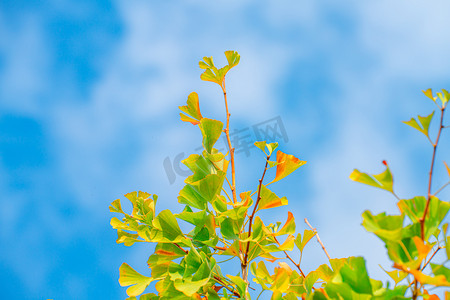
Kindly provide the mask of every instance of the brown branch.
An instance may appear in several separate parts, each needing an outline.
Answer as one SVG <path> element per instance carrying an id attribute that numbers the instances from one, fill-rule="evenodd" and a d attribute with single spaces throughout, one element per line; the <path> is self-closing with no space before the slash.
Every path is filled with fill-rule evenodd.
<path id="1" fill-rule="evenodd" d="M 222 279 L 218 276 L 214 275 L 213 278 L 225 288 L 231 292 L 233 293 L 233 295 L 240 298 L 240 294 L 236 291 L 234 289 L 230 289 L 226 283 L 222 281 Z"/>
<path id="2" fill-rule="evenodd" d="M 288 251 L 283 251 L 285 254 L 287 259 L 289 259 L 298 269 L 303 277 L 307 277 L 306 276 L 302 270 L 300 266 L 300 263 L 296 263 L 290 256 L 287 252 Z M 275 241 L 280 245 L 280 244 L 275 236 L 274 237 Z"/>
<path id="3" fill-rule="evenodd" d="M 259 183 L 258 190 L 257 199 L 253 209 L 252 213 L 249 217 L 249 221 L 248 238 L 250 238 L 252 231 L 252 222 L 256 212 L 259 203 L 261 198 L 261 193 L 262 183 L 266 173 L 269 159 L 270 159 L 270 155 L 266 156 L 266 161 L 263 173 L 261 179 L 259 179 Z M 249 250 L 250 242 L 247 242 L 247 246 L 244 255 L 244 259 L 241 266 L 243 273 L 243 278 L 245 282 L 249 282 L 247 280 L 248 271 L 247 269 L 248 258 L 248 254 Z"/>
<path id="4" fill-rule="evenodd" d="M 424 265 L 421 269 L 422 272 L 431 261 L 435 255 L 436 255 L 439 250 L 443 248 L 444 247 L 438 246 L 437 248 L 429 259 Z"/>
<path id="5" fill-rule="evenodd" d="M 429 173 L 428 192 L 427 201 L 424 212 L 423 216 L 419 219 L 421 230 L 421 239 L 425 241 L 425 227 L 424 229 L 425 221 L 428 212 L 432 194 L 431 195 L 432 180 L 437 149 L 437 148 L 440 138 L 443 127 L 444 129 L 443 122 L 445 107 L 441 107 L 441 112 L 440 123 L 438 133 L 436 139 L 436 141 L 433 145 L 433 151 L 430 170 Z"/>
<path id="6" fill-rule="evenodd" d="M 174 243 L 175 247 L 176 246 L 184 252 L 186 253 L 184 254 L 188 254 L 189 252 L 190 251 L 186 250 L 179 245 L 180 244 Z"/>
<path id="7" fill-rule="evenodd" d="M 222 86 L 221 84 L 223 92 L 226 110 L 227 121 L 226 122 L 226 128 L 224 131 L 226 135 L 229 149 L 230 153 L 231 173 L 232 177 L 231 192 L 232 190 L 233 202 L 236 203 L 237 201 L 236 190 L 235 169 L 234 150 L 236 150 L 232 147 L 231 142 L 229 131 L 229 124 L 230 114 L 228 110 L 227 97 L 225 85 L 225 81 L 223 81 Z"/>
<path id="8" fill-rule="evenodd" d="M 304 220 L 304 221 L 311 229 L 315 234 L 317 240 L 321 246 L 322 248 L 329 260 L 331 260 L 331 258 L 327 251 L 318 234 L 317 229 L 312 227 L 310 223 L 308 221 L 306 217 Z"/>

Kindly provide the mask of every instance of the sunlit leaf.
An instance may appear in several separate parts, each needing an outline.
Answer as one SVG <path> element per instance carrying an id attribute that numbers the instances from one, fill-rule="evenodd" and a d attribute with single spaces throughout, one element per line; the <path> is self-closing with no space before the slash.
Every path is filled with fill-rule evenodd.
<path id="1" fill-rule="evenodd" d="M 372 294 L 372 287 L 366 268 L 364 258 L 360 257 L 355 257 L 350 260 L 349 264 L 345 264 L 339 271 L 342 277 L 342 281 L 347 284 L 356 292 L 362 294 Z"/>
<path id="2" fill-rule="evenodd" d="M 292 155 L 289 155 L 284 153 L 278 150 L 277 155 L 277 164 L 276 175 L 274 179 L 270 184 L 279 181 L 293 172 L 301 166 L 307 163 L 305 162 L 307 161 L 302 161 Z"/>
<path id="3" fill-rule="evenodd" d="M 121 286 L 131 286 L 127 290 L 128 296 L 137 296 L 143 293 L 143 292 L 147 287 L 153 280 L 152 278 L 141 275 L 127 264 L 123 263 L 119 269 L 120 275 L 119 282 Z"/>
<path id="4" fill-rule="evenodd" d="M 431 268 L 434 275 L 436 276 L 441 275 L 445 276 L 446 279 L 449 283 L 450 281 L 450 269 L 442 265 L 431 263 L 430 264 Z"/>
<path id="5" fill-rule="evenodd" d="M 445 108 L 450 98 L 450 94 L 444 89 L 443 88 L 442 93 L 437 93 L 437 95 L 440 99 L 442 104 L 442 108 L 443 107 Z"/>
<path id="6" fill-rule="evenodd" d="M 314 231 L 305 229 L 303 235 L 303 237 L 299 232 L 295 240 L 295 243 L 300 251 L 303 252 L 303 250 L 307 243 L 314 237 L 316 233 Z"/>
<path id="7" fill-rule="evenodd" d="M 292 213 L 290 212 L 288 212 L 288 217 L 286 222 L 282 228 L 276 233 L 276 235 L 293 234 L 295 231 L 296 226 L 295 223 L 295 219 Z"/>
<path id="8" fill-rule="evenodd" d="M 124 231 L 120 229 L 117 230 L 118 238 L 116 241 L 117 244 L 122 243 L 126 246 L 131 246 L 136 242 L 143 242 L 143 241 L 138 239 L 138 234 L 132 234 Z"/>
<path id="9" fill-rule="evenodd" d="M 184 113 L 180 113 L 181 120 L 183 121 L 192 123 L 194 125 L 198 125 L 203 117 L 202 117 L 199 106 L 199 101 L 198 94 L 194 92 L 193 92 L 188 96 L 187 105 L 185 106 L 179 106 L 179 109 Z"/>
<path id="10" fill-rule="evenodd" d="M 285 251 L 292 251 L 294 247 L 294 243 L 295 237 L 292 235 L 288 235 L 288 236 L 285 241 L 279 247 L 280 250 Z"/>
<path id="11" fill-rule="evenodd" d="M 450 203 L 441 200 L 436 197 L 431 196 L 428 210 L 428 214 L 425 220 L 425 238 L 428 239 L 438 228 L 446 216 L 450 209 Z M 414 223 L 418 223 L 423 216 L 428 199 L 422 196 L 418 196 L 411 199 L 405 200 L 400 200 L 397 204 L 401 212 L 407 215 L 410 220 Z"/>
<path id="12" fill-rule="evenodd" d="M 124 213 L 121 207 L 121 204 L 120 199 L 115 199 L 117 200 L 113 201 L 109 207 L 110 211 L 111 212 Z M 449 174 L 450 176 L 450 171 Z"/>
<path id="13" fill-rule="evenodd" d="M 410 126 L 419 131 L 428 137 L 429 135 L 429 129 L 430 123 L 434 115 L 434 111 L 429 115 L 425 117 L 419 116 L 418 117 L 419 123 L 418 123 L 416 119 L 412 118 L 408 121 L 404 121 L 402 122 Z"/>
<path id="14" fill-rule="evenodd" d="M 374 175 L 370 175 L 366 173 L 361 172 L 356 169 L 351 173 L 350 178 L 351 180 L 376 187 L 382 189 L 393 192 L 393 178 L 387 163 L 382 162 L 386 165 L 386 170 L 380 174 Z"/>
<path id="15" fill-rule="evenodd" d="M 175 217 L 169 209 L 160 212 L 158 216 L 153 220 L 153 226 L 160 232 L 154 232 L 159 235 L 151 237 L 159 242 L 176 242 L 180 240 L 180 238 L 184 236 L 177 222 Z"/>
<path id="16" fill-rule="evenodd" d="M 267 153 L 265 151 L 266 141 L 258 141 L 253 144 L 267 155 Z"/>
<path id="17" fill-rule="evenodd" d="M 394 281 L 396 285 L 403 280 L 408 276 L 408 273 L 399 270 L 387 271 L 382 268 L 381 265 L 380 266 L 389 276 Z"/>
<path id="18" fill-rule="evenodd" d="M 261 190 L 260 197 L 261 197 L 259 205 L 257 210 L 272 208 L 281 206 L 289 204 L 288 203 L 288 201 L 286 197 L 280 198 L 274 193 L 268 189 L 265 185 L 261 185 Z"/>
<path id="19" fill-rule="evenodd" d="M 423 93 L 430 99 L 435 102 L 437 98 L 438 97 L 433 97 L 432 89 L 430 88 L 431 89 L 424 90 Z"/>
<path id="20" fill-rule="evenodd" d="M 450 283 L 446 278 L 444 275 L 438 275 L 433 277 L 425 274 L 419 270 L 418 270 L 414 268 L 410 268 L 402 264 L 396 263 L 394 265 L 395 269 L 396 268 L 404 271 L 413 275 L 416 280 L 420 283 L 424 285 L 424 284 L 428 284 L 436 286 L 449 286 L 450 288 Z"/>
<path id="21" fill-rule="evenodd" d="M 362 216 L 363 218 L 363 222 L 362 224 L 366 230 L 375 234 L 383 240 L 397 240 L 401 239 L 402 234 L 404 215 L 396 216 L 390 216 L 385 213 L 381 213 L 375 216 L 369 211 L 365 211 Z"/>
<path id="22" fill-rule="evenodd" d="M 245 295 L 246 288 L 247 284 L 245 282 L 241 277 L 237 276 L 227 275 L 227 276 L 236 286 L 239 294 L 241 295 Z"/>
<path id="23" fill-rule="evenodd" d="M 210 119 L 206 118 L 202 118 L 199 125 L 200 128 L 203 136 L 203 146 L 208 153 L 212 153 L 212 148 L 219 138 L 222 132 L 223 127 L 223 123 L 217 120 Z"/>
<path id="24" fill-rule="evenodd" d="M 214 82 L 218 84 L 223 88 L 223 83 L 226 75 L 228 71 L 239 63 L 240 59 L 240 55 L 235 51 L 226 51 L 225 54 L 228 64 L 225 66 L 219 69 L 215 66 L 212 57 L 204 57 L 203 60 L 199 62 L 199 68 L 206 70 L 201 74 L 200 78 L 205 81 L 209 81 Z"/>

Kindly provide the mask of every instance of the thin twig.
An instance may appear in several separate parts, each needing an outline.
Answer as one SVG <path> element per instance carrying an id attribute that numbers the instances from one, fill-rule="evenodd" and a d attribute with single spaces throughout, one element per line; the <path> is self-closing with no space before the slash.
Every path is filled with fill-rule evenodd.
<path id="1" fill-rule="evenodd" d="M 226 190 L 222 187 L 222 190 L 226 195 L 229 201 L 232 202 L 232 201 Z"/>
<path id="2" fill-rule="evenodd" d="M 184 252 L 186 253 L 184 254 L 188 254 L 189 252 L 190 251 L 186 250 L 179 245 L 180 244 L 174 243 L 175 247 L 176 246 Z"/>
<path id="3" fill-rule="evenodd" d="M 232 188 L 232 186 L 228 178 L 225 176 L 225 178 L 230 188 L 231 190 Z"/>
<path id="4" fill-rule="evenodd" d="M 423 216 L 422 217 L 419 221 L 420 221 L 421 233 L 421 239 L 425 241 L 425 227 L 424 229 L 425 221 L 428 212 L 432 194 L 431 195 L 432 180 L 434 168 L 436 154 L 437 148 L 440 138 L 443 127 L 443 122 L 445 107 L 444 107 L 442 108 L 441 109 L 441 114 L 439 128 L 435 143 L 433 145 L 433 151 L 430 170 L 429 172 L 428 193 L 427 203 L 426 204 Z"/>
<path id="5" fill-rule="evenodd" d="M 306 276 L 302 270 L 300 266 L 300 263 L 296 263 L 290 256 L 286 251 L 283 251 L 286 256 L 286 258 L 290 260 L 298 269 L 303 277 L 307 277 Z M 278 245 L 280 245 L 280 244 L 275 236 L 274 237 L 274 238 Z"/>
<path id="6" fill-rule="evenodd" d="M 315 234 L 317 240 L 321 246 L 322 248 L 329 260 L 331 260 L 331 258 L 326 249 L 320 238 L 316 229 L 315 227 L 314 229 L 308 221 L 306 217 L 304 220 L 305 222 L 311 229 Z"/>
<path id="7" fill-rule="evenodd" d="M 259 203 L 261 198 L 261 193 L 262 183 L 266 173 L 269 159 L 270 159 L 270 155 L 266 156 L 266 161 L 263 173 L 261 179 L 259 179 L 258 194 L 256 202 L 253 209 L 252 213 L 249 217 L 249 220 L 248 237 L 251 237 L 252 229 L 252 222 L 256 212 Z M 247 268 L 249 248 L 250 246 L 250 242 L 247 242 L 247 246 L 244 255 L 244 259 L 241 266 L 243 273 L 243 278 L 245 282 L 247 282 L 248 268 Z"/>
<path id="8" fill-rule="evenodd" d="M 450 184 L 450 181 L 445 184 L 434 193 L 434 197 L 435 196 L 440 192 L 447 186 Z"/>
<path id="9" fill-rule="evenodd" d="M 240 297 L 240 294 L 236 291 L 235 291 L 233 287 L 233 289 L 229 287 L 228 286 L 225 282 L 223 282 L 219 276 L 214 275 L 213 278 L 215 280 L 225 288 L 231 292 L 232 292 L 234 296 L 239 297 Z"/>
<path id="10" fill-rule="evenodd" d="M 431 261 L 438 251 L 444 247 L 438 246 L 437 248 L 429 259 L 424 265 L 421 269 L 422 272 Z"/>
<path id="11" fill-rule="evenodd" d="M 232 146 L 230 137 L 229 128 L 229 124 L 230 114 L 228 110 L 227 95 L 225 85 L 225 81 L 223 81 L 222 86 L 221 84 L 224 97 L 225 104 L 226 110 L 226 119 L 227 117 L 226 125 L 226 129 L 224 130 L 226 135 L 230 154 L 231 171 L 232 179 L 231 189 L 233 197 L 233 202 L 235 203 L 237 202 L 236 189 L 235 171 L 234 150 L 235 150 Z"/>

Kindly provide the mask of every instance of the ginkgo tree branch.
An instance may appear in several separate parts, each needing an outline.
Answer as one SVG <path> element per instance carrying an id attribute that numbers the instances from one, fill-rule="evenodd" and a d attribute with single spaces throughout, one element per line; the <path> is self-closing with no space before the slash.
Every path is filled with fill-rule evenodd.
<path id="1" fill-rule="evenodd" d="M 331 258 L 327 251 L 318 234 L 317 229 L 312 227 L 310 223 L 308 221 L 306 217 L 304 220 L 304 221 L 311 229 L 315 234 L 317 240 L 321 246 L 326 255 L 329 261 Z"/>
<path id="2" fill-rule="evenodd" d="M 259 183 L 258 190 L 257 199 L 253 209 L 252 213 L 249 217 L 248 222 L 248 237 L 250 238 L 252 233 L 252 229 L 253 219 L 257 210 L 257 208 L 261 199 L 261 193 L 262 183 L 264 179 L 267 169 L 270 156 L 271 155 L 267 155 L 264 170 L 260 180 L 259 178 Z M 244 255 L 244 259 L 242 263 L 242 269 L 243 273 L 242 276 L 244 281 L 248 283 L 248 254 L 249 252 L 250 242 L 247 242 L 247 246 Z"/>
<path id="3" fill-rule="evenodd" d="M 427 201 L 424 212 L 423 216 L 419 219 L 421 231 L 421 239 L 425 241 L 425 220 L 428 212 L 431 199 L 432 195 L 431 193 L 432 183 L 433 174 L 437 148 L 440 138 L 443 127 L 444 129 L 443 122 L 444 118 L 445 106 L 443 106 L 440 110 L 441 114 L 439 127 L 435 143 L 433 145 L 433 150 L 431 164 L 429 174 L 428 188 Z"/>
<path id="4" fill-rule="evenodd" d="M 221 86 L 223 92 L 226 110 L 226 127 L 224 130 L 227 140 L 228 146 L 230 153 L 231 174 L 232 178 L 231 191 L 232 191 L 233 201 L 235 203 L 237 202 L 236 189 L 235 168 L 235 164 L 234 153 L 235 149 L 232 147 L 229 130 L 230 114 L 228 109 L 227 96 L 225 85 L 225 80 L 224 80 Z"/>
<path id="5" fill-rule="evenodd" d="M 286 256 L 286 258 L 290 260 L 298 269 L 303 277 L 307 277 L 306 276 L 302 270 L 300 266 L 300 263 L 296 263 L 292 258 L 287 252 L 288 251 L 283 251 Z M 278 245 L 280 245 L 280 244 L 276 237 L 274 237 L 274 238 Z"/>
<path id="6" fill-rule="evenodd" d="M 446 183 L 433 194 L 433 196 L 435 196 L 439 193 L 446 187 L 449 185 L 450 185 L 450 181 L 449 181 Z"/>

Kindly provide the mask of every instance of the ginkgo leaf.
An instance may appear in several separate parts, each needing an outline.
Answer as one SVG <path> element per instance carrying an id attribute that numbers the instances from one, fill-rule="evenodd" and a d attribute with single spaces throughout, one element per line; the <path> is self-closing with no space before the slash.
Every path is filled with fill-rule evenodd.
<path id="1" fill-rule="evenodd" d="M 365 211 L 362 216 L 363 220 L 362 224 L 366 230 L 373 233 L 383 240 L 385 241 L 388 240 L 396 241 L 400 239 L 402 235 L 404 215 L 397 216 L 395 215 L 386 215 L 386 213 L 381 213 L 377 215 L 373 215 L 370 211 Z"/>
<path id="2" fill-rule="evenodd" d="M 448 101 L 449 101 L 450 97 L 450 95 L 447 90 L 443 89 L 442 92 L 443 93 L 437 93 L 437 94 L 440 99 L 442 103 L 442 107 L 445 108 Z"/>
<path id="3" fill-rule="evenodd" d="M 400 200 L 397 204 L 401 212 L 407 215 L 410 220 L 414 223 L 419 223 L 424 214 L 425 208 L 428 202 L 428 213 L 424 223 L 424 231 L 426 239 L 435 233 L 439 226 L 442 222 L 446 216 L 450 209 L 450 205 L 447 201 L 443 201 L 434 196 L 430 197 L 429 204 L 427 198 L 423 196 L 418 196 L 411 199 L 406 200 L 404 199 Z"/>
<path id="4" fill-rule="evenodd" d="M 280 198 L 274 193 L 268 189 L 265 185 L 261 185 L 261 190 L 260 197 L 261 197 L 257 210 L 272 208 L 281 206 L 289 204 L 288 203 L 288 201 L 286 197 Z"/>
<path id="5" fill-rule="evenodd" d="M 419 124 L 415 118 L 412 118 L 408 121 L 404 121 L 402 122 L 410 126 L 424 134 L 425 136 L 429 137 L 429 128 L 430 124 L 435 112 L 433 111 L 430 115 L 423 117 L 419 115 L 418 118 L 419 122 Z"/>
<path id="6" fill-rule="evenodd" d="M 425 274 L 421 271 L 414 268 L 410 268 L 400 263 L 394 263 L 394 267 L 398 269 L 402 270 L 413 275 L 416 280 L 423 285 L 428 284 L 436 286 L 446 286 L 450 287 L 450 283 L 444 275 L 438 275 L 433 277 Z"/>
<path id="7" fill-rule="evenodd" d="M 301 166 L 307 163 L 305 162 L 307 161 L 302 161 L 292 155 L 290 155 L 286 154 L 278 150 L 277 155 L 277 164 L 276 175 L 273 181 L 268 184 L 270 184 L 279 181 L 293 172 Z"/>
<path id="8" fill-rule="evenodd" d="M 147 287 L 153 280 L 153 278 L 142 275 L 136 271 L 127 264 L 123 263 L 119 269 L 120 275 L 119 282 L 121 286 L 131 286 L 127 290 L 128 296 L 137 296 L 143 293 Z"/>
<path id="9" fill-rule="evenodd" d="M 121 204 L 120 199 L 117 199 L 113 201 L 109 207 L 110 211 L 111 212 L 124 213 L 121 207 Z M 449 170 L 449 174 L 450 176 L 450 172 Z"/>
<path id="10" fill-rule="evenodd" d="M 387 164 L 384 160 L 383 163 L 386 167 L 385 171 L 379 174 L 375 175 L 370 175 L 366 173 L 361 172 L 355 168 L 350 175 L 350 179 L 358 182 L 376 187 L 382 189 L 386 190 L 393 193 L 393 177 Z"/>
<path id="11" fill-rule="evenodd" d="M 168 209 L 167 209 L 160 212 L 156 218 L 152 222 L 154 227 L 159 231 L 160 235 L 157 237 L 151 237 L 160 242 L 177 242 L 180 238 L 184 236 L 177 222 L 175 217 L 172 212 Z"/>
<path id="12" fill-rule="evenodd" d="M 423 91 L 422 91 L 428 98 L 435 102 L 437 98 L 438 97 L 433 97 L 432 89 L 431 88 Z"/>
<path id="13" fill-rule="evenodd" d="M 295 243 L 295 241 L 294 243 L 295 237 L 292 235 L 288 235 L 288 236 L 284 242 L 279 246 L 279 249 L 283 251 L 292 251 L 294 247 Z"/>
<path id="14" fill-rule="evenodd" d="M 394 280 L 394 281 L 396 285 L 403 280 L 408 276 L 408 273 L 399 270 L 387 271 L 382 268 L 381 265 L 380 266 L 392 280 Z"/>
<path id="15" fill-rule="evenodd" d="M 295 220 L 293 214 L 290 212 L 288 212 L 288 217 L 286 222 L 282 228 L 276 233 L 276 235 L 293 234 L 295 231 L 296 226 L 295 224 Z"/>
<path id="16" fill-rule="evenodd" d="M 233 68 L 234 66 L 238 65 L 238 64 L 240 60 L 240 55 L 235 51 L 229 50 L 224 52 L 227 59 L 229 69 Z"/>
<path id="17" fill-rule="evenodd" d="M 277 147 L 278 147 L 278 143 L 276 142 L 272 143 L 270 143 L 266 144 L 266 148 L 268 149 L 269 153 L 270 156 Z"/>
<path id="18" fill-rule="evenodd" d="M 199 100 L 198 95 L 196 92 L 192 92 L 188 97 L 187 104 L 186 106 L 179 106 L 179 109 L 184 113 L 180 113 L 181 120 L 183 121 L 192 123 L 194 125 L 198 125 L 203 117 L 202 117 L 199 106 Z"/>
<path id="19" fill-rule="evenodd" d="M 305 229 L 303 235 L 303 237 L 299 232 L 295 240 L 295 243 L 298 248 L 301 251 L 299 252 L 303 252 L 303 250 L 307 243 L 314 237 L 316 233 L 314 231 Z"/>
<path id="20" fill-rule="evenodd" d="M 267 155 L 267 153 L 265 151 L 266 141 L 258 141 L 254 143 L 255 146 L 261 150 Z"/>
<path id="21" fill-rule="evenodd" d="M 225 51 L 225 55 L 227 59 L 228 65 L 225 66 L 219 69 L 215 66 L 212 57 L 204 57 L 203 60 L 199 62 L 199 68 L 206 70 L 201 74 L 200 78 L 205 81 L 209 81 L 214 82 L 218 84 L 223 88 L 223 83 L 226 75 L 228 71 L 239 63 L 240 59 L 240 55 L 235 51 Z"/>
<path id="22" fill-rule="evenodd" d="M 203 145 L 205 149 L 208 153 L 212 153 L 212 148 L 219 138 L 222 132 L 223 127 L 223 123 L 220 121 L 206 118 L 202 118 L 199 125 L 200 128 L 203 136 Z"/>
<path id="23" fill-rule="evenodd" d="M 445 161 L 444 164 L 446 168 L 449 178 L 450 178 L 450 168 Z"/>

